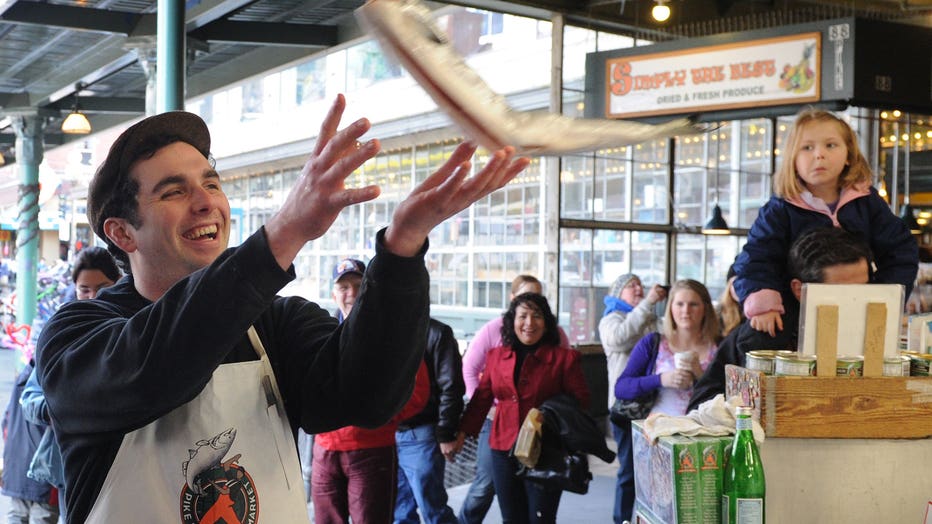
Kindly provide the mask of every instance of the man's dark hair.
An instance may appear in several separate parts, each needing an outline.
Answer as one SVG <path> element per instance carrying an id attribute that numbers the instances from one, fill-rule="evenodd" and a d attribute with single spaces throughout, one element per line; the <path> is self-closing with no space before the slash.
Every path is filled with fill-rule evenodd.
<path id="1" fill-rule="evenodd" d="M 826 227 L 811 230 L 800 236 L 792 245 L 789 255 L 789 265 L 790 277 L 798 279 L 803 282 L 820 283 L 824 281 L 824 268 L 840 264 L 852 264 L 862 260 L 866 260 L 869 270 L 872 260 L 872 254 L 867 244 L 858 236 L 839 227 Z"/>
<path id="2" fill-rule="evenodd" d="M 114 259 L 106 249 L 96 246 L 91 246 L 80 251 L 76 257 L 72 272 L 72 281 L 76 283 L 78 277 L 82 270 L 99 270 L 108 278 L 115 283 L 120 277 L 120 271 Z"/>
<path id="3" fill-rule="evenodd" d="M 517 308 L 522 305 L 538 311 L 543 315 L 545 323 L 545 331 L 540 341 L 541 346 L 558 346 L 561 341 L 556 318 L 552 312 L 545 296 L 534 293 L 524 293 L 514 298 L 510 304 L 509 309 L 504 313 L 501 333 L 503 345 L 513 347 L 518 340 L 514 327 L 516 312 Z"/>

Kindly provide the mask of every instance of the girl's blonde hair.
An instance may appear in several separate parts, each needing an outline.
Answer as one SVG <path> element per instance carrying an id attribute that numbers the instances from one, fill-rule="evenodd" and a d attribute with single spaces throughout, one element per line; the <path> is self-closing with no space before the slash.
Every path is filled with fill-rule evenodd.
<path id="1" fill-rule="evenodd" d="M 722 329 L 721 336 L 725 337 L 742 322 L 743 318 L 741 304 L 732 296 L 732 289 L 733 277 L 727 281 L 726 286 L 719 300 Z"/>
<path id="2" fill-rule="evenodd" d="M 798 198 L 806 189 L 796 171 L 795 160 L 800 148 L 800 137 L 802 127 L 813 122 L 834 122 L 839 125 L 842 137 L 847 148 L 848 154 L 845 167 L 839 177 L 839 189 L 848 187 L 872 181 L 872 174 L 869 166 L 858 145 L 855 133 L 845 121 L 829 111 L 810 107 L 798 112 L 785 143 L 783 159 L 774 177 L 773 186 L 773 191 L 776 196 L 783 198 Z"/>
<path id="3" fill-rule="evenodd" d="M 690 290 L 696 293 L 703 302 L 704 308 L 702 323 L 701 336 L 703 342 L 717 342 L 720 335 L 720 324 L 713 305 L 709 291 L 702 283 L 691 279 L 684 279 L 674 282 L 669 292 L 664 318 L 663 328 L 664 334 L 667 338 L 671 338 L 677 329 L 676 323 L 672 316 L 672 305 L 677 292 L 683 290 Z"/>

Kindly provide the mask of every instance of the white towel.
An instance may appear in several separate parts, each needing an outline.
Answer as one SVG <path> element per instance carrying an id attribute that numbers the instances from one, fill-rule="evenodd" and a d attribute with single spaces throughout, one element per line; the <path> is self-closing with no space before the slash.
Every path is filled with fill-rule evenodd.
<path id="1" fill-rule="evenodd" d="M 736 415 L 736 408 L 740 406 L 741 399 L 733 396 L 727 403 L 722 394 L 718 394 L 712 399 L 700 404 L 698 408 L 683 416 L 672 416 L 664 414 L 652 414 L 645 421 L 643 425 L 644 432 L 652 444 L 662 436 L 677 435 L 695 436 L 700 435 L 723 436 L 735 433 Z M 764 430 L 757 420 L 753 420 L 753 426 L 752 430 L 756 441 L 760 445 L 765 439 Z"/>

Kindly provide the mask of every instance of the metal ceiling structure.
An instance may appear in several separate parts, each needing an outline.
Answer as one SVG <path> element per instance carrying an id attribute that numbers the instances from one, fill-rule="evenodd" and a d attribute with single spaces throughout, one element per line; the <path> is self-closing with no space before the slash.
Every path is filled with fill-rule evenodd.
<path id="1" fill-rule="evenodd" d="M 146 112 L 147 64 L 155 61 L 157 0 L 0 0 L 0 152 L 8 162 L 15 159 L 11 148 L 15 141 L 8 116 L 37 113 L 46 118 L 44 141 L 47 147 L 58 145 L 71 138 L 58 132 L 61 122 L 77 102 L 95 129 L 103 129 L 137 117 Z M 185 29 L 187 34 L 186 97 L 194 97 L 324 50 L 361 36 L 352 13 L 365 0 L 186 0 Z M 664 25 L 653 21 L 649 14 L 655 0 L 455 0 L 451 4 L 546 19 L 560 13 L 568 24 L 661 40 L 702 36 L 849 16 L 858 16 L 932 27 L 932 0 L 805 1 L 795 0 L 667 0 L 674 14 Z"/>

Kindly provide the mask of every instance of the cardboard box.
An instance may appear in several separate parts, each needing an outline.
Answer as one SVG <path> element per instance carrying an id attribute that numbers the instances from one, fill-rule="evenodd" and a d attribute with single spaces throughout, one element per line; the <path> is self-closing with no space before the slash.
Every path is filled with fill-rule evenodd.
<path id="1" fill-rule="evenodd" d="M 699 459 L 694 442 L 689 437 L 671 436 L 661 438 L 652 449 L 651 460 L 652 487 L 655 497 L 651 507 L 661 519 L 672 524 L 702 524 L 699 505 L 700 498 L 699 475 Z"/>
<path id="2" fill-rule="evenodd" d="M 659 524 L 703 524 L 700 503 L 699 464 L 698 445 L 691 438 L 682 436 L 661 437 L 652 447 L 644 434 L 640 422 L 634 422 L 632 428 L 636 501 L 646 508 Z"/>
<path id="3" fill-rule="evenodd" d="M 643 431 L 643 421 L 632 421 L 632 452 L 635 482 L 635 491 L 636 501 L 642 501 L 645 507 L 649 507 L 649 502 L 654 499 L 652 487 L 652 477 L 650 469 L 651 461 L 651 446 Z"/>
<path id="4" fill-rule="evenodd" d="M 635 509 L 640 512 L 640 522 L 648 522 L 652 524 L 699 524 L 720 522 L 725 448 L 732 442 L 733 436 L 717 437 L 694 437 L 676 436 L 662 437 L 652 446 L 643 431 L 643 421 L 634 421 L 632 425 L 636 502 Z"/>
<path id="5" fill-rule="evenodd" d="M 698 436 L 693 438 L 696 445 L 699 462 L 700 508 L 701 522 L 708 523 L 716 523 L 721 522 L 724 465 L 725 451 L 732 443 L 733 437 Z"/>

